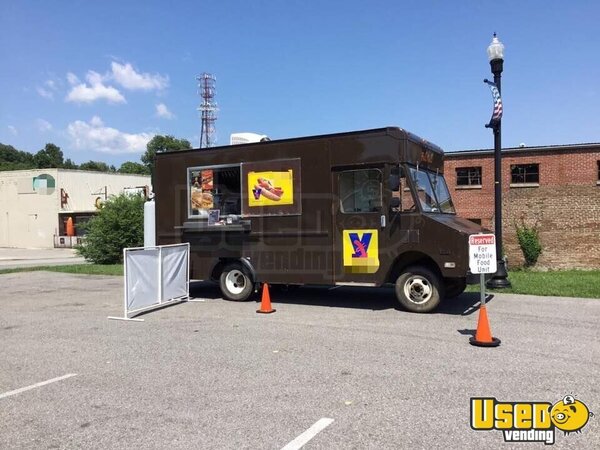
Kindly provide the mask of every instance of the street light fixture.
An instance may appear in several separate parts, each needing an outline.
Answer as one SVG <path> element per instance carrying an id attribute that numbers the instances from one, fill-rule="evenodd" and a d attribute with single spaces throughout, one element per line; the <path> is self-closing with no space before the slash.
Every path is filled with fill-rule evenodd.
<path id="1" fill-rule="evenodd" d="M 487 47 L 488 58 L 490 62 L 494 60 L 504 60 L 504 46 L 497 37 L 496 33 L 494 33 L 493 38 L 491 44 Z"/>
<path id="2" fill-rule="evenodd" d="M 502 186 L 501 121 L 502 109 L 500 97 L 501 89 L 501 74 L 503 70 L 504 50 L 504 46 L 500 41 L 495 32 L 492 41 L 487 50 L 488 57 L 491 67 L 491 71 L 494 76 L 494 84 L 497 89 L 498 101 L 495 105 L 495 110 L 491 121 L 486 127 L 492 128 L 494 135 L 494 148 L 495 210 L 495 225 L 494 229 L 496 237 L 497 271 L 487 283 L 487 287 L 499 289 L 512 287 L 508 277 L 502 252 L 503 247 L 502 242 Z M 498 102 L 500 103 L 500 116 L 495 120 Z"/>

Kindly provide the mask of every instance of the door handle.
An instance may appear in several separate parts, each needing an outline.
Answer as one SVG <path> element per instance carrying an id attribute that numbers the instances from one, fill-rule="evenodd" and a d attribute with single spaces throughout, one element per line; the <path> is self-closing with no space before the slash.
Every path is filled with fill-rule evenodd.
<path id="1" fill-rule="evenodd" d="M 386 217 L 385 215 L 381 215 L 380 220 L 380 222 L 381 228 L 385 228 L 386 226 Z"/>

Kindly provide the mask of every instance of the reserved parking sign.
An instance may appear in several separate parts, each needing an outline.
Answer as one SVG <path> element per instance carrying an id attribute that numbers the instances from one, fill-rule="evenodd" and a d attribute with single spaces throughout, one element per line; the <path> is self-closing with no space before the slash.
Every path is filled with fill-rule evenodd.
<path id="1" fill-rule="evenodd" d="M 469 236 L 469 267 L 472 273 L 495 273 L 497 270 L 496 245 L 495 234 L 478 234 Z"/>

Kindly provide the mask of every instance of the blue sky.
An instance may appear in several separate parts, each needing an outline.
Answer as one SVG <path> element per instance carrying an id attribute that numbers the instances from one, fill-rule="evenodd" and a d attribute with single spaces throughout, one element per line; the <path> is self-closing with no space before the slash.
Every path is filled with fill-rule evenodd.
<path id="1" fill-rule="evenodd" d="M 127 160 L 137 161 L 153 134 L 172 134 L 198 145 L 200 130 L 196 76 L 205 71 L 216 75 L 219 111 L 216 125 L 218 144 L 228 144 L 230 132 L 260 132 L 276 139 L 396 125 L 413 132 L 449 150 L 488 148 L 493 144 L 491 131 L 484 128 L 492 109 L 491 95 L 482 78 L 491 77 L 486 49 L 495 30 L 506 47 L 502 84 L 504 108 L 503 146 L 562 144 L 600 141 L 599 89 L 600 3 L 596 1 L 326 1 L 124 1 L 4 1 L 0 5 L 0 61 L 0 142 L 34 153 L 51 141 L 78 164 L 91 159 L 118 165 Z"/>

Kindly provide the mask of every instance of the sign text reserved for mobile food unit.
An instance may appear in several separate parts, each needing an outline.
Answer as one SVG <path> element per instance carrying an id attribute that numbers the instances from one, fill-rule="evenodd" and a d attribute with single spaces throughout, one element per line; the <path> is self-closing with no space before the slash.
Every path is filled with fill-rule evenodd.
<path id="1" fill-rule="evenodd" d="M 478 234 L 469 236 L 469 267 L 472 273 L 494 273 L 497 271 L 496 244 L 495 235 L 491 234 Z"/>

